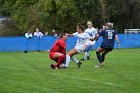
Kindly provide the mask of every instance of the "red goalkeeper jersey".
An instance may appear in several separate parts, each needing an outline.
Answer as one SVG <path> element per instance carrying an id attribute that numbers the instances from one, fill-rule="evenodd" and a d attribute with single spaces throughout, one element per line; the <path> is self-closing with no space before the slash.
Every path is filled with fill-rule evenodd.
<path id="1" fill-rule="evenodd" d="M 62 39 L 61 38 L 57 40 L 52 47 L 50 51 L 51 52 L 58 52 L 64 54 L 66 57 L 66 42 Z"/>

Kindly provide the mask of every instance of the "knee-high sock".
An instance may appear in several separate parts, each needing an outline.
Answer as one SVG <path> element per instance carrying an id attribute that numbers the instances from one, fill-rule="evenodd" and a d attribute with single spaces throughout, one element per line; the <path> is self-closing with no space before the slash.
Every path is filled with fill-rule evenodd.
<path id="1" fill-rule="evenodd" d="M 63 63 L 65 59 L 65 55 L 63 55 L 58 58 L 56 66 L 59 68 L 61 63 Z"/>
<path id="2" fill-rule="evenodd" d="M 73 62 L 78 63 L 80 62 L 75 58 L 77 57 L 72 56 L 71 59 Z"/>
<path id="3" fill-rule="evenodd" d="M 104 62 L 105 58 L 105 54 L 102 53 L 102 62 Z"/>
<path id="4" fill-rule="evenodd" d="M 102 63 L 102 57 L 99 52 L 96 51 L 96 55 L 98 59 L 99 62 Z"/>
<path id="5" fill-rule="evenodd" d="M 66 66 L 67 68 L 70 62 L 70 56 L 68 55 L 66 55 L 66 63 L 64 64 L 65 68 Z"/>

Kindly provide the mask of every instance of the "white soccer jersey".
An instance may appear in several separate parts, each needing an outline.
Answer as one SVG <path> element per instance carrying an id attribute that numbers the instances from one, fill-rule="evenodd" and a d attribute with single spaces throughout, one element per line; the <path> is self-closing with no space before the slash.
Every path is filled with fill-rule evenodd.
<path id="1" fill-rule="evenodd" d="M 77 41 L 76 45 L 84 45 L 84 44 L 88 39 L 89 41 L 91 37 L 86 33 L 78 34 L 78 32 L 77 32 L 73 34 L 76 38 L 77 36 Z"/>
<path id="2" fill-rule="evenodd" d="M 77 32 L 73 34 L 76 38 L 77 36 L 77 42 L 75 48 L 79 54 L 81 52 L 84 50 L 84 45 L 88 39 L 89 41 L 91 37 L 86 33 L 78 34 L 78 32 Z"/>
<path id="3" fill-rule="evenodd" d="M 85 31 L 85 33 L 89 34 L 90 37 L 93 38 L 96 36 L 97 30 L 96 29 L 92 27 L 93 28 L 87 28 Z M 87 45 L 91 44 L 90 45 L 95 43 L 95 41 L 93 41 L 87 40 L 86 43 Z"/>

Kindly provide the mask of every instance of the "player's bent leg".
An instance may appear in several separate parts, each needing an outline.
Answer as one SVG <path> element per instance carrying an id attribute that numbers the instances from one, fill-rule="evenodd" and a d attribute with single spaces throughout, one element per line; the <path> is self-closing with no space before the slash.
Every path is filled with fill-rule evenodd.
<path id="1" fill-rule="evenodd" d="M 86 50 L 85 48 L 85 53 L 84 58 L 80 59 L 81 61 L 90 60 L 89 50 L 94 46 L 92 45 L 87 45 Z"/>
<path id="2" fill-rule="evenodd" d="M 110 52 L 109 50 L 105 50 L 104 52 L 103 50 L 102 57 L 102 63 L 100 64 L 104 65 L 105 55 Z"/>
<path id="3" fill-rule="evenodd" d="M 70 57 L 76 54 L 77 54 L 77 50 L 75 49 L 73 49 L 69 51 L 68 54 Z"/>
<path id="4" fill-rule="evenodd" d="M 79 61 L 76 57 L 72 56 L 71 59 L 73 62 L 77 63 L 78 67 L 79 69 L 80 67 L 82 63 L 82 62 Z"/>
<path id="5" fill-rule="evenodd" d="M 79 50 L 78 52 L 78 48 L 76 49 L 72 49 L 68 54 L 73 62 L 77 63 L 79 69 L 80 67 L 80 66 L 82 63 L 75 58 L 74 55 L 80 53 L 82 51 Z"/>
<path id="6" fill-rule="evenodd" d="M 86 49 L 86 52 L 90 52 L 88 51 L 94 46 L 92 45 L 88 45 Z"/>
<path id="7" fill-rule="evenodd" d="M 84 44 L 83 52 L 84 51 L 85 52 L 88 45 L 86 44 Z"/>
<path id="8" fill-rule="evenodd" d="M 77 53 L 76 49 L 73 49 L 69 51 L 68 54 L 67 56 L 66 54 L 66 61 L 64 65 L 63 64 L 62 68 L 68 68 L 70 61 L 71 58 L 70 57 L 76 54 L 77 54 Z"/>
<path id="9" fill-rule="evenodd" d="M 56 52 L 54 55 L 54 60 L 56 57 L 56 59 L 63 55 L 62 53 Z"/>
<path id="10" fill-rule="evenodd" d="M 64 62 L 65 58 L 65 55 L 61 55 L 58 59 L 56 66 L 58 68 L 60 68 L 60 65 Z"/>
<path id="11" fill-rule="evenodd" d="M 86 48 L 86 53 L 85 58 L 87 58 L 87 60 L 90 60 L 90 57 L 89 52 L 93 46 L 94 45 L 88 45 L 87 50 Z"/>
<path id="12" fill-rule="evenodd" d="M 101 63 L 102 62 L 102 58 L 100 54 L 100 52 L 96 51 L 96 55 L 99 62 Z"/>
<path id="13" fill-rule="evenodd" d="M 63 56 L 63 54 L 58 52 L 51 52 L 49 55 L 51 59 L 57 62 L 57 64 L 51 64 L 50 67 L 54 69 L 58 69 L 60 65 L 59 65 L 59 63 L 61 63 L 61 60 L 64 59 L 61 56 Z M 60 59 L 59 59 L 60 58 Z M 62 58 L 62 59 L 61 58 Z M 58 64 L 58 65 L 57 64 Z"/>
<path id="14" fill-rule="evenodd" d="M 85 54 L 86 56 L 86 50 L 88 46 L 88 44 L 84 44 L 83 51 Z M 83 61 L 87 60 L 85 58 L 85 56 L 79 60 Z"/>
<path id="15" fill-rule="evenodd" d="M 99 64 L 94 67 L 98 67 L 96 68 L 101 67 L 102 60 L 102 56 L 99 54 L 104 51 L 104 49 L 99 47 L 96 51 L 96 55 L 98 60 L 100 64 Z"/>
<path id="16" fill-rule="evenodd" d="M 100 64 L 104 65 L 105 55 L 106 54 L 102 53 L 102 63 Z"/>

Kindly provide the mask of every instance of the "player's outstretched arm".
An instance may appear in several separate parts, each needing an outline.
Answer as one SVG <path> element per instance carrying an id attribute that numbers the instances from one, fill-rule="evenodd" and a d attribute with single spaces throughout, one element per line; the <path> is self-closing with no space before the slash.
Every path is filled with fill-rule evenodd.
<path id="1" fill-rule="evenodd" d="M 90 38 L 91 41 L 97 40 L 99 36 L 97 33 L 96 36 L 94 38 Z"/>

